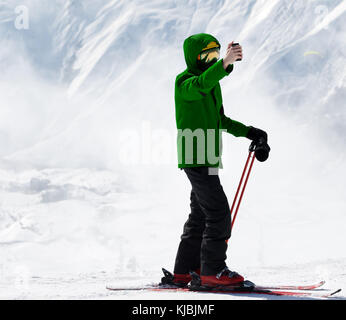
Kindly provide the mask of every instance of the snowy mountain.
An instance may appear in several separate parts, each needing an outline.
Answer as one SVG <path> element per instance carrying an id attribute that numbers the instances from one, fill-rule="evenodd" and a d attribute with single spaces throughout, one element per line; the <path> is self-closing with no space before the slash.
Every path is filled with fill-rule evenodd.
<path id="1" fill-rule="evenodd" d="M 139 273 L 144 281 L 157 281 L 161 266 L 172 267 L 181 229 L 188 213 L 189 183 L 176 167 L 174 97 L 174 77 L 185 68 L 182 47 L 183 40 L 192 33 L 210 32 L 220 40 L 222 56 L 230 40 L 241 42 L 244 52 L 244 60 L 236 65 L 231 76 L 221 81 L 226 114 L 232 118 L 265 129 L 272 149 L 270 160 L 264 164 L 256 163 L 230 244 L 228 265 L 256 281 L 264 283 L 263 277 L 289 281 L 332 277 L 345 284 L 346 280 L 341 271 L 346 260 L 343 244 L 345 240 L 345 182 L 346 79 L 345 0 L 189 0 L 125 0 L 50 0 L 1 0 L 0 5 L 0 256 L 0 287 L 5 288 L 16 282 L 14 289 L 6 290 L 0 297 L 79 297 L 92 298 L 99 297 L 122 298 L 103 291 L 106 282 L 130 281 L 134 273 Z M 220 177 L 231 202 L 247 153 L 248 141 L 225 136 L 224 169 Z M 73 290 L 73 283 L 81 285 L 79 291 Z M 60 286 L 57 294 L 51 286 Z"/>

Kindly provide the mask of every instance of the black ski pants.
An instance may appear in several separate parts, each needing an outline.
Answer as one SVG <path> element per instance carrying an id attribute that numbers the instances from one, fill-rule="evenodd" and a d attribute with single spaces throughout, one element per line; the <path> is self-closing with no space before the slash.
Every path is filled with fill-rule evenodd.
<path id="1" fill-rule="evenodd" d="M 174 273 L 179 274 L 185 274 L 190 271 L 194 271 L 200 268 L 202 275 L 215 275 L 221 271 L 226 265 L 225 261 L 226 259 L 227 241 L 231 235 L 231 217 L 229 205 L 226 196 L 220 183 L 219 177 L 214 168 L 202 167 L 183 168 L 192 186 L 190 198 L 190 204 L 191 212 L 184 226 L 183 232 L 175 261 Z M 210 170 L 214 171 L 210 175 Z"/>

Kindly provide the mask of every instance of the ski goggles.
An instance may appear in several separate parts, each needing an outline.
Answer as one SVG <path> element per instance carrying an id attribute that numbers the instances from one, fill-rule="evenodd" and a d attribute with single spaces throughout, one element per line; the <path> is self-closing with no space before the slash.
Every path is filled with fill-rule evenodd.
<path id="1" fill-rule="evenodd" d="M 207 62 L 207 63 L 211 61 L 216 58 L 218 60 L 220 56 L 220 49 L 219 45 L 215 42 L 211 42 L 206 48 L 202 49 L 201 53 L 198 55 L 197 59 L 200 60 Z"/>

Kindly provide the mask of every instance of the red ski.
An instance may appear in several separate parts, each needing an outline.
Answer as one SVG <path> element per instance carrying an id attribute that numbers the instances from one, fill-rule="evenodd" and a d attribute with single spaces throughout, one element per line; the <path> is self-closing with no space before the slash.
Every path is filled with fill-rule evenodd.
<path id="1" fill-rule="evenodd" d="M 260 289 L 260 288 L 272 290 L 312 290 L 317 289 L 324 285 L 325 283 L 325 281 L 321 281 L 319 282 L 314 284 L 308 285 L 286 285 L 268 286 L 257 286 L 255 287 Z"/>
<path id="2" fill-rule="evenodd" d="M 321 281 L 319 282 L 314 284 L 306 285 L 287 285 L 265 286 L 256 286 L 256 289 L 267 290 L 298 290 L 307 291 L 314 290 L 319 288 L 325 284 L 325 281 Z M 163 286 L 159 284 L 153 284 L 155 285 L 151 285 L 140 287 L 120 287 L 108 288 L 107 286 L 107 289 L 116 291 L 117 290 L 121 291 L 122 290 L 132 290 L 136 291 L 152 289 L 180 289 L 176 287 Z"/>
<path id="3" fill-rule="evenodd" d="M 335 291 L 323 292 L 312 291 L 322 286 L 325 282 L 323 281 L 310 285 L 286 286 L 288 285 L 270 286 L 258 286 L 250 281 L 246 280 L 241 283 L 241 285 L 224 287 L 224 286 L 215 287 L 211 288 L 202 286 L 199 275 L 193 272 L 191 273 L 192 279 L 189 286 L 181 288 L 176 286 L 173 281 L 175 275 L 163 268 L 162 269 L 164 276 L 159 284 L 155 284 L 146 286 L 134 287 L 107 287 L 108 290 L 117 291 L 141 291 L 145 290 L 161 292 L 167 291 L 180 292 L 218 293 L 219 294 L 257 294 L 281 296 L 327 298 L 341 291 L 341 288 Z"/>
<path id="4" fill-rule="evenodd" d="M 174 292 L 191 292 L 206 293 L 229 294 L 247 294 L 264 295 L 285 296 L 298 297 L 327 298 L 332 296 L 341 291 L 341 289 L 336 290 L 336 291 L 320 293 L 315 291 L 307 291 L 303 292 L 293 291 L 282 291 L 278 290 L 266 289 L 264 287 L 258 288 L 256 287 L 248 289 L 246 288 L 218 288 L 198 290 L 192 290 L 189 288 L 181 288 L 166 286 L 152 285 L 154 286 L 132 287 L 112 287 L 110 286 L 106 289 L 113 291 L 148 291 L 163 292 L 167 291 Z"/>

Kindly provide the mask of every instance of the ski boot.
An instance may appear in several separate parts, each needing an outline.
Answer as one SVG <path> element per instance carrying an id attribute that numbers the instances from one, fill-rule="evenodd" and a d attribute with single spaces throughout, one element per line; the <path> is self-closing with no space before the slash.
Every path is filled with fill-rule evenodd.
<path id="1" fill-rule="evenodd" d="M 235 272 L 231 271 L 226 267 L 222 270 L 222 271 L 215 275 L 209 276 L 201 276 L 201 285 L 204 286 L 214 287 L 217 286 L 235 286 L 240 285 L 243 281 L 244 283 L 244 277 Z"/>
<path id="2" fill-rule="evenodd" d="M 230 271 L 226 266 L 221 272 L 216 275 L 210 276 L 200 276 L 196 273 L 192 272 L 191 275 L 192 279 L 189 286 L 190 290 L 195 291 L 201 291 L 216 290 L 221 291 L 225 290 L 226 291 L 230 289 L 249 290 L 253 289 L 256 286 L 251 281 L 245 280 L 242 276 L 235 272 Z"/>
<path id="3" fill-rule="evenodd" d="M 173 274 L 165 269 L 163 267 L 162 269 L 164 276 L 161 280 L 160 286 L 166 286 L 164 287 L 170 286 L 174 287 L 181 288 L 187 287 L 191 280 L 192 280 L 191 273 L 185 274 Z M 199 270 L 197 270 L 195 274 L 199 274 Z"/>

